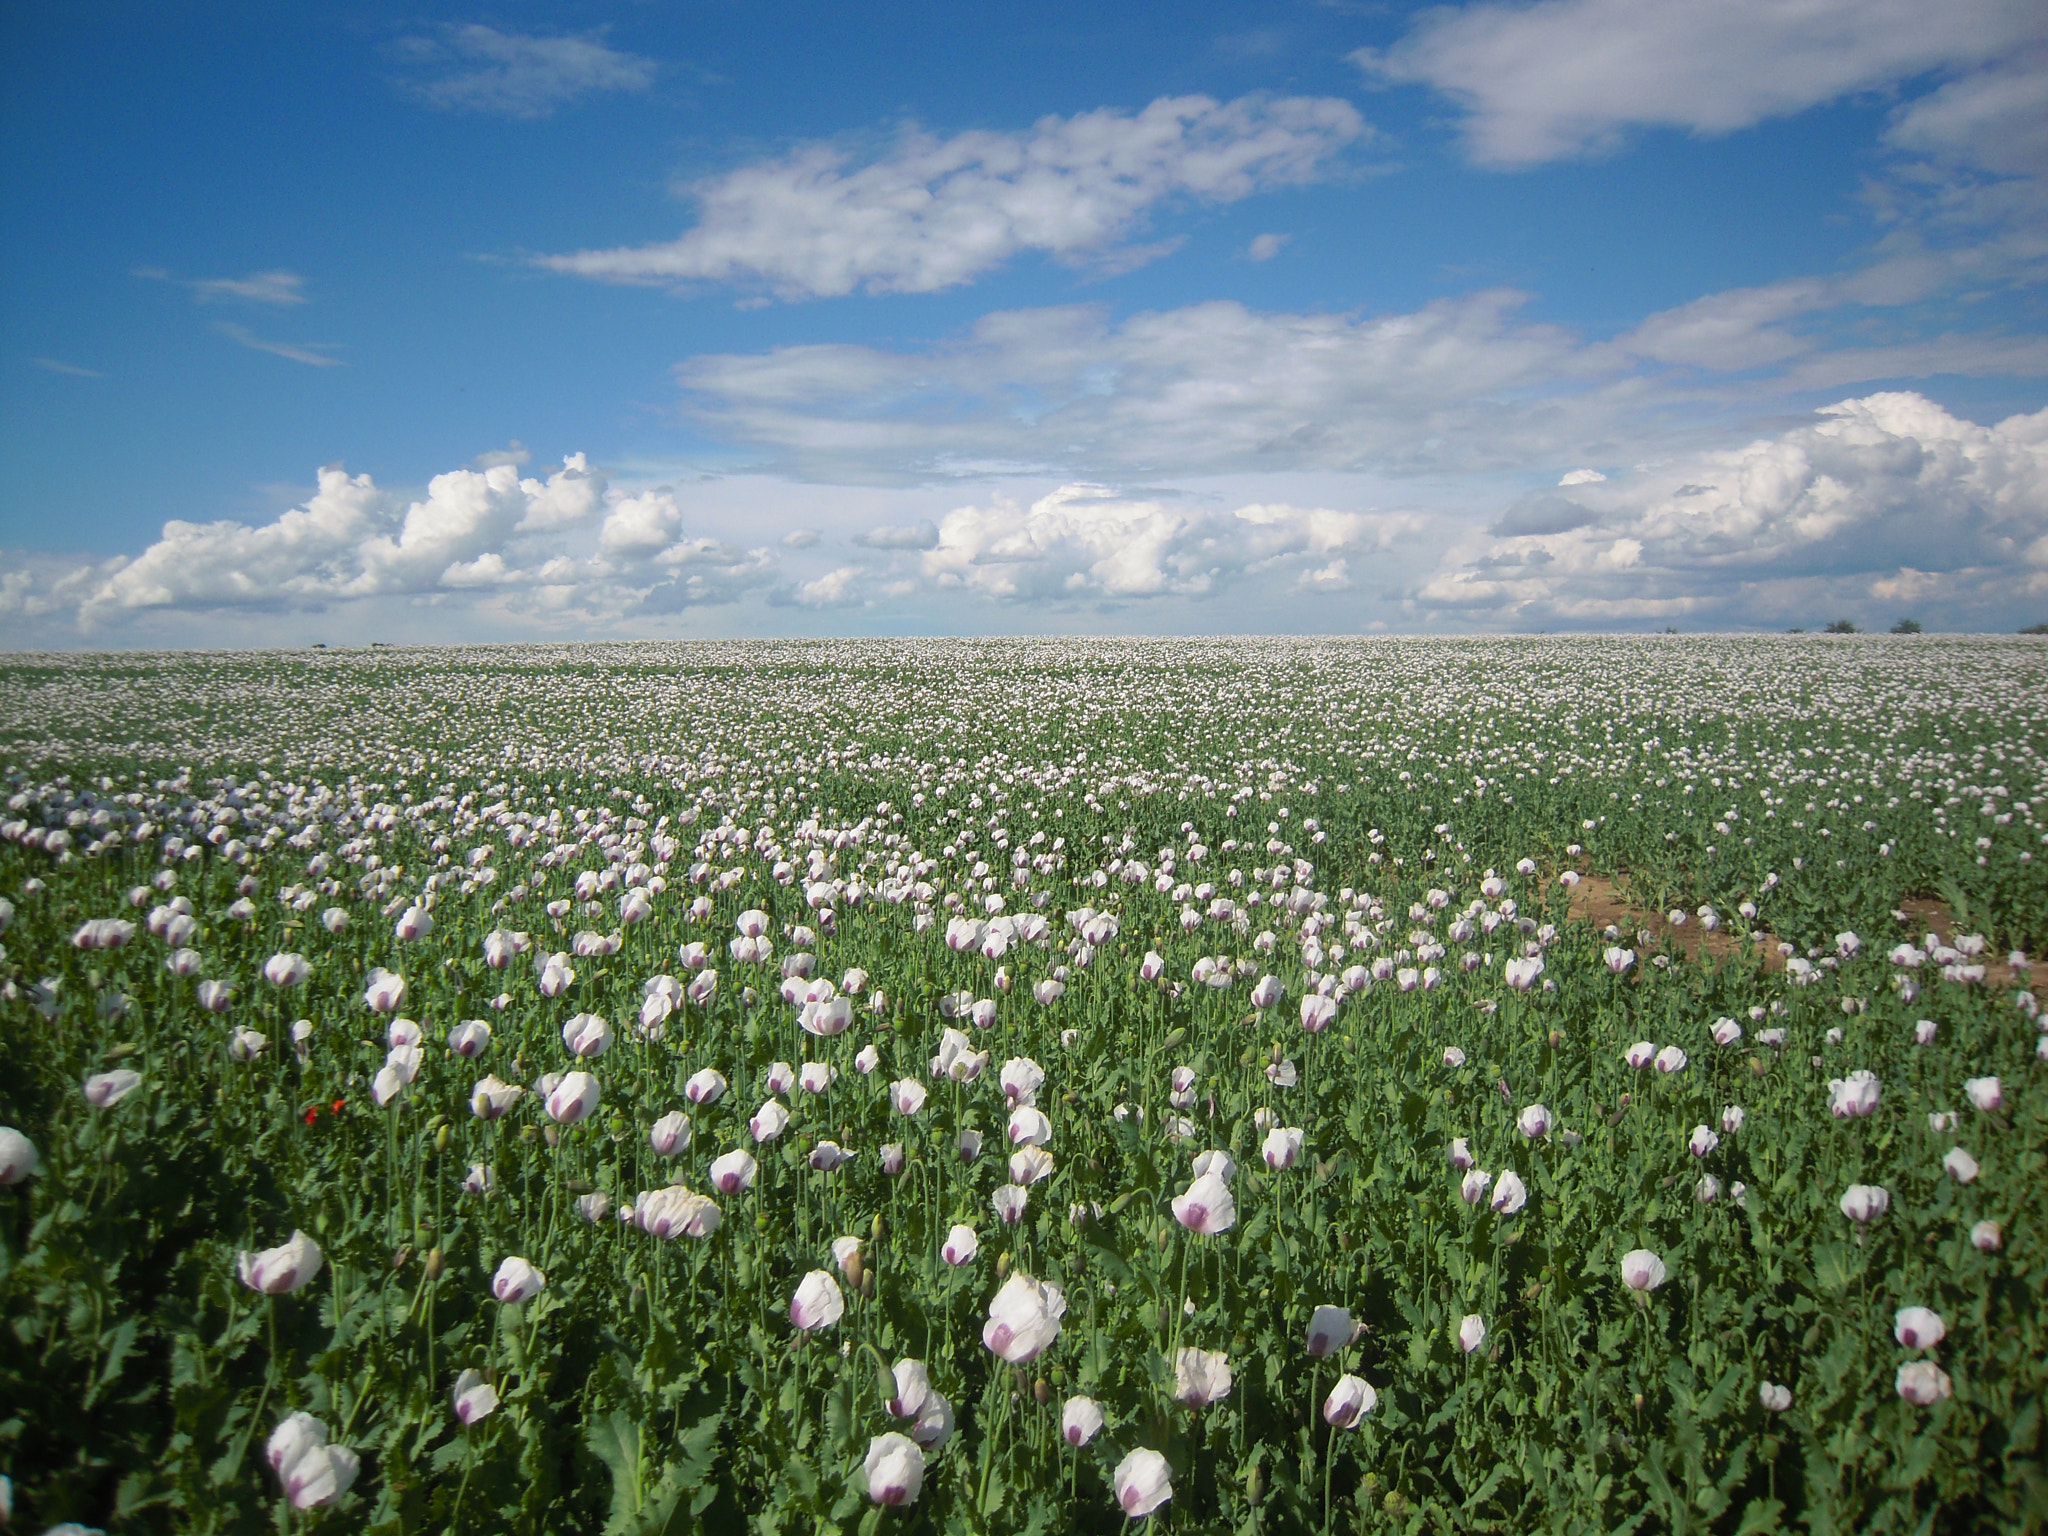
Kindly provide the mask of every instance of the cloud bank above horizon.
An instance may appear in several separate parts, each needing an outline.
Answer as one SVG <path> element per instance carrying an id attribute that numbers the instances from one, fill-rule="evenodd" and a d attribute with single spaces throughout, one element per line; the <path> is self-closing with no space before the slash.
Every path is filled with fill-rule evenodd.
<path id="1" fill-rule="evenodd" d="M 693 487 L 619 485 L 577 453 L 543 480 L 505 464 L 442 473 L 410 501 L 336 465 L 320 471 L 316 493 L 266 524 L 173 522 L 132 558 L 14 561 L 0 579 L 0 622 L 58 644 L 197 643 L 224 618 L 349 630 L 370 614 L 401 638 L 699 634 L 704 614 L 740 615 L 749 630 L 817 632 L 820 617 L 859 615 L 863 632 L 1153 628 L 1198 632 L 1360 628 L 1361 594 L 1404 627 L 1440 630 L 1781 627 L 1855 613 L 1870 623 L 1911 612 L 1939 628 L 2002 629 L 2048 608 L 2048 410 L 1981 426 L 1914 392 L 1883 392 L 1826 406 L 1808 423 L 1747 444 L 1609 472 L 1580 467 L 1477 518 L 1426 507 L 1340 509 L 1269 503 L 1219 504 L 1214 494 L 1120 492 L 1104 484 L 1062 483 L 1026 502 L 1002 490 L 919 523 L 811 528 L 805 506 L 776 522 L 723 499 L 733 481 Z"/>

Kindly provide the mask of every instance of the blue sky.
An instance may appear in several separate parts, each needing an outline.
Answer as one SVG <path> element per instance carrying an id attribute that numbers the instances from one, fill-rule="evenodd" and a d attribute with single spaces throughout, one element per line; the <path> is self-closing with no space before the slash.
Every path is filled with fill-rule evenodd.
<path id="1" fill-rule="evenodd" d="M 2033 4 L 1885 0 L 1543 0 L 1425 10 L 1359 6 L 701 7 L 516 5 L 440 12 L 297 6 L 18 9 L 5 33 L 0 155 L 7 280 L 0 306 L 0 642 L 14 646 L 275 644 L 711 634 L 1784 627 L 1834 618 L 2002 629 L 2048 617 L 2048 18 Z"/>

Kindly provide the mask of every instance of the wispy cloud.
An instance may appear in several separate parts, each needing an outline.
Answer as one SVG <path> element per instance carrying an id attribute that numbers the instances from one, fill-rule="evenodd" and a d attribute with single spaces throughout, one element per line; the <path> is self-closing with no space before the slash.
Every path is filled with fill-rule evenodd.
<path id="1" fill-rule="evenodd" d="M 199 302 L 237 300 L 283 307 L 294 306 L 307 302 L 302 290 L 305 280 L 301 275 L 284 269 L 252 273 L 241 279 L 206 279 L 192 281 L 189 285 Z"/>
<path id="2" fill-rule="evenodd" d="M 926 520 L 915 524 L 877 527 L 855 536 L 853 542 L 859 546 L 880 550 L 929 550 L 939 543 L 939 529 L 933 521 Z"/>
<path id="3" fill-rule="evenodd" d="M 691 358 L 676 369 L 688 412 L 726 442 L 765 450 L 801 477 L 899 483 L 1010 472 L 1104 479 L 1296 470 L 1411 474 L 1551 472 L 1586 462 L 1629 462 L 1699 441 L 1714 423 L 1806 404 L 1817 392 L 1939 374 L 2012 378 L 2048 376 L 2048 337 L 1986 328 L 1936 332 L 1911 305 L 1956 288 L 1975 266 L 1920 259 L 1704 296 L 1605 340 L 1526 317 L 1527 294 L 1495 288 L 1378 316 L 1258 310 L 1226 300 L 1116 318 L 1091 305 L 989 313 L 963 333 L 906 349 L 827 343 Z"/>
<path id="4" fill-rule="evenodd" d="M 597 92 L 644 92 L 654 81 L 659 65 L 653 60 L 611 48 L 602 41 L 603 31 L 579 35 L 546 36 L 503 32 L 481 24 L 448 27 L 436 36 L 403 38 L 399 48 L 408 61 L 439 76 L 421 80 L 414 87 L 421 96 L 438 105 L 530 119 L 547 116 L 557 108 Z"/>
<path id="5" fill-rule="evenodd" d="M 270 340 L 256 335 L 243 326 L 232 322 L 222 321 L 215 323 L 215 329 L 241 346 L 316 367 L 342 366 L 341 360 L 311 349 L 311 346 L 331 346 L 335 344 L 316 344 L 301 346 Z"/>
<path id="6" fill-rule="evenodd" d="M 701 211 L 697 225 L 673 242 L 538 258 L 541 265 L 559 272 L 612 282 L 656 284 L 729 283 L 758 286 L 786 299 L 892 292 L 930 292 L 965 283 L 1024 251 L 1038 251 L 1070 263 L 1125 271 L 1174 248 L 1120 246 L 1155 205 L 1175 196 L 1222 204 L 1328 175 L 1339 152 L 1369 132 L 1356 110 L 1340 99 L 1246 97 L 1226 103 L 1196 96 L 1158 99 L 1135 115 L 1107 110 L 1043 119 L 1024 132 L 968 132 L 944 139 L 907 129 L 882 153 L 862 161 L 834 144 L 814 144 L 688 186 Z"/>
<path id="7" fill-rule="evenodd" d="M 186 288 L 198 303 L 243 302 L 291 308 L 308 301 L 303 291 L 306 280 L 300 273 L 282 269 L 252 272 L 241 278 L 179 279 L 166 268 L 145 265 L 132 268 L 131 275 L 147 280 L 167 283 Z"/>
<path id="8" fill-rule="evenodd" d="M 39 356 L 31 359 L 33 365 L 49 372 L 70 376 L 95 379 L 103 378 L 104 374 L 96 370 L 52 358 Z"/>
<path id="9" fill-rule="evenodd" d="M 1470 155 L 1481 163 L 1513 168 L 1610 149 L 1630 127 L 1674 127 L 1700 133 L 1726 133 L 1866 90 L 1885 88 L 1935 72 L 1971 69 L 2001 60 L 2048 35 L 2048 11 L 2022 0 L 1950 0 L 1935 25 L 1923 0 L 1715 0 L 1539 0 L 1534 4 L 1480 4 L 1426 10 L 1407 35 L 1387 50 L 1361 50 L 1351 57 L 1376 81 L 1427 83 L 1464 106 Z M 1932 137 L 1952 133 L 1973 111 L 1943 110 L 1904 131 Z"/>

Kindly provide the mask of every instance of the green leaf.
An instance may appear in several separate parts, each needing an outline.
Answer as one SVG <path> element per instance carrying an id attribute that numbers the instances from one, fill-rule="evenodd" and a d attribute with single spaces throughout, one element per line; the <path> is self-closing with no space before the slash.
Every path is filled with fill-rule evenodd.
<path id="1" fill-rule="evenodd" d="M 1780 1529 L 1780 1519 L 1785 1506 L 1780 1500 L 1759 1498 L 1751 1500 L 1745 1509 L 1741 1522 L 1737 1528 L 1735 1536 L 1760 1536 Z"/>
<path id="2" fill-rule="evenodd" d="M 641 1430 L 624 1410 L 614 1410 L 611 1414 L 592 1418 L 586 1430 L 586 1442 L 593 1454 L 609 1468 L 612 1479 L 612 1497 L 611 1512 L 605 1528 L 606 1536 L 620 1536 L 634 1525 L 642 1504 L 640 1484 Z"/>
<path id="3" fill-rule="evenodd" d="M 1846 1291 L 1863 1267 L 1861 1257 L 1847 1244 L 1837 1242 L 1816 1245 L 1813 1256 L 1813 1264 L 1816 1281 L 1824 1290 L 1839 1293 Z"/>
<path id="4" fill-rule="evenodd" d="M 679 1487 L 687 1490 L 698 1488 L 709 1476 L 717 1464 L 719 1434 L 724 1424 L 723 1408 L 708 1412 L 678 1438 L 676 1448 L 682 1459 L 670 1465 Z"/>

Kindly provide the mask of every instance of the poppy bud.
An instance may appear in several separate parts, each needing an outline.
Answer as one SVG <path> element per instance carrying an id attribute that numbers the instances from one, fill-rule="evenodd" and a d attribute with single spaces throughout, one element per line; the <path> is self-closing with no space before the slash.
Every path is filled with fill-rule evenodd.
<path id="1" fill-rule="evenodd" d="M 430 1282 L 437 1280 L 443 1269 L 445 1261 L 442 1250 L 437 1246 L 430 1250 L 424 1262 L 424 1272 L 426 1279 Z"/>
<path id="2" fill-rule="evenodd" d="M 1010 1255 L 1006 1252 L 999 1256 L 996 1265 L 996 1278 L 1000 1280 L 1007 1276 L 1010 1268 Z"/>
<path id="3" fill-rule="evenodd" d="M 1045 1378 L 1041 1377 L 1034 1384 L 1032 1390 L 1034 1401 L 1040 1406 L 1044 1406 L 1049 1403 L 1051 1395 L 1051 1385 Z"/>
<path id="4" fill-rule="evenodd" d="M 436 1133 L 434 1146 L 437 1153 L 445 1152 L 449 1145 L 451 1137 L 450 1127 L 444 1123 Z"/>

